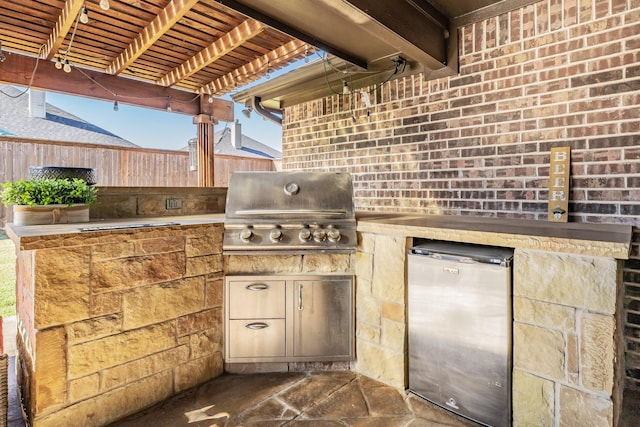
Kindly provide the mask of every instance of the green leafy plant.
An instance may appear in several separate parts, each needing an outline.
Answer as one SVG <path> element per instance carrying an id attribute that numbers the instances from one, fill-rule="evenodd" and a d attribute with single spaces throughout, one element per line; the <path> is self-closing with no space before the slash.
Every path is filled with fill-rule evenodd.
<path id="1" fill-rule="evenodd" d="M 77 179 L 37 179 L 23 180 L 12 182 L 6 182 L 2 184 L 3 189 L 0 195 L 2 202 L 5 206 L 14 205 L 22 205 L 31 206 L 57 204 L 71 206 L 75 204 L 85 204 L 90 205 L 95 203 L 97 199 L 97 189 L 86 184 L 85 180 Z"/>

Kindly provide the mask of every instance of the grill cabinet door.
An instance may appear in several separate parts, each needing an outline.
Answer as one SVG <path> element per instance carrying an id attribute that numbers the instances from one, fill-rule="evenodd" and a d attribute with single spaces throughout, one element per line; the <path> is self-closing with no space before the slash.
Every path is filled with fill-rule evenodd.
<path id="1" fill-rule="evenodd" d="M 320 280 L 296 280 L 293 284 L 294 316 L 293 329 L 293 352 L 295 357 L 317 357 L 319 361 L 321 357 L 326 356 L 351 358 L 353 354 L 353 345 L 352 338 L 353 334 L 349 332 L 353 329 L 353 312 L 352 308 L 353 300 L 353 281 L 348 279 L 335 280 L 327 279 Z"/>

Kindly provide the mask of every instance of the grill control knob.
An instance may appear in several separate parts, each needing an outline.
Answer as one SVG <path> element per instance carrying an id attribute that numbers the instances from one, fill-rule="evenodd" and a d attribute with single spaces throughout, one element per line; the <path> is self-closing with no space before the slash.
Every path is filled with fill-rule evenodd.
<path id="1" fill-rule="evenodd" d="M 334 228 L 332 228 L 327 231 L 327 235 L 328 239 L 332 242 L 336 242 L 340 240 L 341 238 L 341 234 L 339 230 Z"/>
<path id="2" fill-rule="evenodd" d="M 280 229 L 276 228 L 277 229 L 272 229 L 269 234 L 269 237 L 271 241 L 275 243 L 276 242 L 280 241 L 282 238 L 282 232 Z"/>
<path id="3" fill-rule="evenodd" d="M 326 234 L 324 230 L 318 230 L 320 229 L 313 231 L 313 237 L 314 241 L 319 242 L 323 242 L 326 238 Z"/>
<path id="4" fill-rule="evenodd" d="M 310 240 L 312 236 L 311 232 L 308 228 L 304 228 L 302 229 L 301 229 L 298 236 L 300 241 L 305 242 Z"/>
<path id="5" fill-rule="evenodd" d="M 240 231 L 240 237 L 244 242 L 248 242 L 253 239 L 253 234 L 252 230 L 248 228 L 244 228 L 244 229 Z"/>

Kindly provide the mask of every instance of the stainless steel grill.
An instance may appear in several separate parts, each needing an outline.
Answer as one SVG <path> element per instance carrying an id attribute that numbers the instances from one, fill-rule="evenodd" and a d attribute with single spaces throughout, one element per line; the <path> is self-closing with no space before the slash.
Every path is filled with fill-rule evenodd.
<path id="1" fill-rule="evenodd" d="M 357 243 L 352 181 L 350 174 L 344 173 L 316 172 L 297 172 L 238 172 L 231 176 L 227 196 L 223 249 L 226 254 L 265 253 L 304 253 L 309 251 L 333 253 L 354 253 Z"/>

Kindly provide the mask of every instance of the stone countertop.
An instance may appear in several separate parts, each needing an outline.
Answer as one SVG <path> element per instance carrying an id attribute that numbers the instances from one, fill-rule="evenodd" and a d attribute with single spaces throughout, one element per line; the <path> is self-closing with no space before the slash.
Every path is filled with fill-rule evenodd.
<path id="1" fill-rule="evenodd" d="M 516 219 L 460 216 L 451 216 L 357 212 L 358 231 L 397 236 L 432 239 L 498 246 L 580 254 L 621 259 L 629 259 L 632 235 L 632 226 L 627 224 L 563 223 Z"/>
<path id="2" fill-rule="evenodd" d="M 7 224 L 6 229 L 8 235 L 21 250 L 27 250 L 49 248 L 81 244 L 98 239 L 105 243 L 111 240 L 115 241 L 119 236 L 142 232 L 149 233 L 150 237 L 154 234 L 170 232 L 175 229 L 190 226 L 198 226 L 224 223 L 224 214 L 219 214 L 212 214 L 132 218 L 97 220 L 84 223 L 46 225 L 18 226 L 11 224 Z"/>
<path id="3" fill-rule="evenodd" d="M 357 231 L 405 237 L 423 238 L 518 248 L 535 249 L 624 259 L 628 259 L 631 246 L 632 226 L 623 224 L 566 223 L 499 218 L 366 212 L 357 212 Z M 145 218 L 100 220 L 87 223 L 26 226 L 7 225 L 7 233 L 21 250 L 47 248 L 77 244 L 81 241 L 97 239 L 104 241 L 116 236 L 142 232 L 152 233 L 165 232 L 177 227 L 219 224 L 224 223 L 224 213 L 216 214 L 151 217 Z"/>

